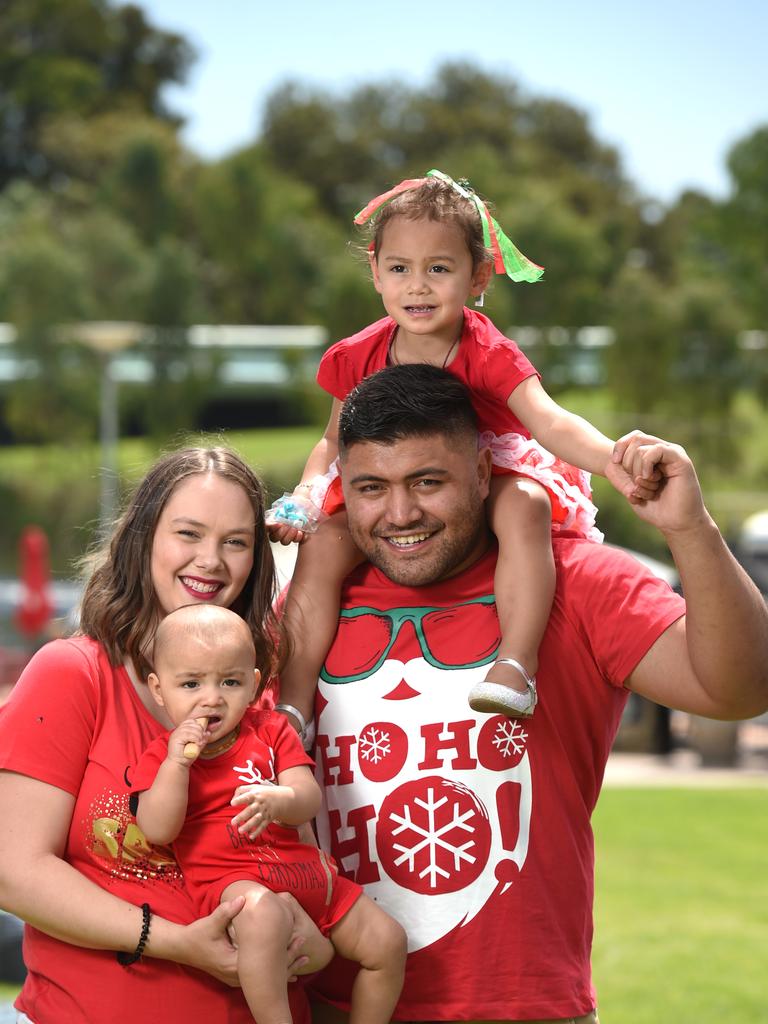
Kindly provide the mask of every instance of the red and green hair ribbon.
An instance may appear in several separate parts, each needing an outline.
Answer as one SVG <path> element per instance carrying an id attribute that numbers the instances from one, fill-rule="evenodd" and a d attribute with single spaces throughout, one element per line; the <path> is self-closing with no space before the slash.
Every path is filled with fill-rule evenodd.
<path id="1" fill-rule="evenodd" d="M 371 200 L 354 218 L 354 224 L 362 225 L 372 218 L 382 207 L 403 192 L 421 187 L 430 179 L 438 179 L 449 185 L 464 198 L 472 202 L 477 209 L 481 224 L 485 246 L 492 254 L 495 272 L 499 274 L 505 274 L 516 282 L 534 283 L 540 279 L 544 272 L 544 268 L 532 262 L 519 250 L 503 231 L 498 223 L 491 215 L 482 199 L 465 182 L 461 184 L 442 172 L 432 168 L 424 178 L 406 179 L 394 187 Z"/>

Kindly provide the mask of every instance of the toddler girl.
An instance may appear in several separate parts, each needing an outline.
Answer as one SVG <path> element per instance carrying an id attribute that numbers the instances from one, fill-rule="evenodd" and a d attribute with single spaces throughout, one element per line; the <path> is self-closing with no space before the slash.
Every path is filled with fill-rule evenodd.
<path id="1" fill-rule="evenodd" d="M 480 444 L 492 448 L 494 475 L 487 505 L 489 523 L 500 544 L 494 585 L 501 635 L 497 656 L 486 677 L 469 691 L 469 704 L 474 710 L 517 717 L 531 716 L 537 701 L 535 679 L 539 644 L 547 623 L 556 582 L 550 531 L 569 530 L 599 542 L 589 484 L 589 473 L 604 474 L 615 444 L 582 418 L 560 407 L 543 389 L 537 371 L 513 341 L 503 336 L 487 317 L 464 306 L 471 295 L 479 307 L 494 270 L 518 281 L 535 282 L 544 271 L 525 257 L 504 234 L 481 198 L 468 187 L 433 169 L 425 178 L 406 180 L 369 203 L 355 218 L 357 225 L 373 220 L 369 259 L 374 282 L 388 315 L 326 351 L 319 368 L 317 382 L 335 398 L 326 432 L 311 453 L 296 491 L 274 504 L 267 519 L 272 540 L 302 542 L 285 607 L 286 624 L 295 649 L 281 680 L 282 709 L 292 715 L 303 733 L 312 714 L 314 692 L 321 665 L 336 629 L 338 600 L 342 579 L 360 560 L 339 515 L 319 535 L 308 536 L 316 508 L 331 513 L 342 506 L 336 467 L 338 415 L 344 398 L 360 380 L 387 365 L 420 362 L 447 368 L 469 387 L 481 429 Z M 629 500 L 652 498 L 658 485 L 655 475 L 635 482 Z"/>

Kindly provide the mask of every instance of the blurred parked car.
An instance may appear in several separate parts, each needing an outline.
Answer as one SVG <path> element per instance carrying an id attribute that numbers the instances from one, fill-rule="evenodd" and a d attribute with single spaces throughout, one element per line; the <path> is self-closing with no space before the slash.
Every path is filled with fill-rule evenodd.
<path id="1" fill-rule="evenodd" d="M 740 737 L 744 735 L 743 722 L 716 721 L 691 715 L 689 734 L 689 745 L 699 753 L 703 766 L 729 766 L 738 762 L 740 751 Z M 744 521 L 738 534 L 731 542 L 731 551 L 758 588 L 764 599 L 768 600 L 768 509 L 751 515 Z M 768 726 L 768 713 L 749 721 L 763 727 Z"/>
<path id="2" fill-rule="evenodd" d="M 614 750 L 663 754 L 670 753 L 675 742 L 670 729 L 671 718 L 669 710 L 632 694 L 628 700 L 614 746 Z M 690 715 L 687 721 L 687 729 L 682 742 L 698 754 L 702 766 L 732 766 L 739 759 L 739 742 L 742 725 L 740 721 L 721 721 Z M 759 589 L 764 598 L 768 598 L 768 510 L 751 517 L 745 523 L 740 535 L 730 546 L 734 555 Z M 679 579 L 675 568 L 636 552 L 628 552 L 679 591 Z M 768 725 L 768 714 L 751 721 Z"/>
<path id="3" fill-rule="evenodd" d="M 670 710 L 631 692 L 624 710 L 618 733 L 614 742 L 613 749 L 618 751 L 666 754 L 672 750 L 672 739 L 670 727 Z M 632 556 L 657 576 L 665 581 L 676 591 L 679 587 L 679 575 L 674 567 L 644 554 L 624 548 L 619 548 Z M 614 544 L 608 547 L 619 547 Z"/>

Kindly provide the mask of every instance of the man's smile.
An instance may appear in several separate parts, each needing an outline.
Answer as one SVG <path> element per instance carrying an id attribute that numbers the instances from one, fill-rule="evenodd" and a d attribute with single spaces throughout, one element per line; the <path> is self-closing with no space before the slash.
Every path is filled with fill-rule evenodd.
<path id="1" fill-rule="evenodd" d="M 399 548 L 405 548 L 413 546 L 428 540 L 435 531 L 423 532 L 401 535 L 382 537 L 387 543 Z"/>

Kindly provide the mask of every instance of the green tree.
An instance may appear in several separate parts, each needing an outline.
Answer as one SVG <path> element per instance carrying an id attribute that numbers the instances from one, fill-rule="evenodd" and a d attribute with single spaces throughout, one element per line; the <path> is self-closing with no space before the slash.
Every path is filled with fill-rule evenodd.
<path id="1" fill-rule="evenodd" d="M 677 358 L 672 377 L 673 394 L 669 398 L 687 427 L 686 434 L 692 451 L 713 466 L 735 470 L 739 460 L 738 425 L 733 416 L 734 401 L 743 383 L 741 362 L 737 346 L 738 334 L 743 323 L 728 282 L 701 279 L 687 282 L 677 291 Z"/>
<path id="2" fill-rule="evenodd" d="M 276 90 L 266 104 L 261 141 L 277 167 L 313 188 L 328 211 L 344 218 L 374 192 L 402 177 L 419 174 L 449 158 L 458 163 L 455 174 L 472 178 L 480 192 L 498 185 L 500 177 L 519 182 L 523 177 L 544 171 L 547 178 L 562 176 L 572 180 L 572 201 L 584 207 L 603 207 L 608 191 L 618 196 L 626 187 L 616 151 L 596 141 L 586 115 L 564 102 L 524 98 L 514 80 L 490 74 L 468 63 L 446 63 L 423 90 L 413 90 L 389 81 L 361 86 L 344 98 L 291 81 Z M 495 167 L 493 180 L 486 181 L 471 157 L 474 151 L 496 154 L 502 165 Z M 581 186 L 576 188 L 574 175 L 581 176 Z"/>
<path id="3" fill-rule="evenodd" d="M 60 118 L 70 116 L 87 119 L 108 111 L 121 110 L 138 112 L 178 125 L 178 120 L 166 107 L 161 94 L 164 84 L 183 81 L 194 53 L 182 36 L 153 28 L 138 5 L 115 6 L 105 0 L 4 0 L 0 27 L 0 189 L 16 176 L 38 181 L 55 181 L 61 170 L 53 153 L 43 143 L 45 133 Z"/>
<path id="4" fill-rule="evenodd" d="M 134 320 L 157 326 L 148 349 L 156 374 L 145 395 L 144 414 L 151 431 L 161 437 L 189 425 L 201 398 L 202 384 L 190 370 L 184 326 L 194 321 L 199 310 L 199 269 L 196 255 L 183 243 L 169 237 L 148 249 L 128 222 L 102 204 L 83 211 L 64 202 L 60 196 L 43 193 L 26 184 L 18 183 L 6 189 L 0 198 L 0 318 L 17 326 L 16 353 L 32 371 L 13 387 L 5 415 L 18 436 L 29 440 L 74 439 L 95 434 L 98 387 L 95 355 L 60 330 L 62 326 L 89 320 Z M 47 416 L 29 416 L 29 409 L 46 407 Z"/>
<path id="5" fill-rule="evenodd" d="M 649 427 L 648 419 L 665 411 L 676 398 L 672 377 L 677 355 L 675 313 L 670 296 L 649 271 L 641 267 L 627 265 L 619 274 L 611 291 L 609 323 L 615 330 L 615 341 L 606 351 L 608 385 L 616 408 L 624 411 L 624 418 L 619 428 L 622 433 L 636 426 Z M 637 415 L 644 417 L 638 424 Z M 650 425 L 655 429 L 657 420 Z"/>
<path id="6" fill-rule="evenodd" d="M 732 270 L 732 280 L 745 307 L 752 327 L 768 331 L 768 125 L 764 125 L 735 145 L 729 153 L 727 162 L 732 181 L 732 195 L 722 206 L 721 215 L 722 234 L 726 243 Z"/>
<path id="7" fill-rule="evenodd" d="M 193 188 L 194 234 L 205 265 L 204 278 L 212 316 L 224 323 L 303 324 L 315 322 L 325 306 L 329 269 L 343 252 L 343 235 L 319 210 L 313 190 L 275 170 L 259 147 L 251 147 L 217 163 L 200 169 Z"/>
<path id="8" fill-rule="evenodd" d="M 5 412 L 8 423 L 19 438 L 33 440 L 49 440 L 55 437 L 81 438 L 89 432 L 86 425 L 91 417 L 95 417 L 93 376 L 85 371 L 78 354 L 58 342 L 52 325 L 82 318 L 86 305 L 87 280 L 85 268 L 81 260 L 51 228 L 52 204 L 28 186 L 19 184 L 17 188 L 7 190 L 0 200 L 0 295 L 0 319 L 14 323 L 18 333 L 16 348 L 23 375 L 11 391 Z"/>
<path id="9" fill-rule="evenodd" d="M 681 364 L 685 369 L 681 408 L 686 407 L 702 427 L 711 420 L 710 431 L 721 438 L 728 438 L 728 424 L 719 421 L 723 411 L 732 408 L 734 393 L 741 387 L 751 387 L 764 401 L 768 400 L 768 371 L 765 364 L 765 333 L 768 329 L 768 137 L 768 127 L 760 127 L 732 147 L 727 160 L 731 181 L 731 193 L 724 201 L 693 192 L 685 193 L 659 224 L 655 238 L 663 277 L 679 291 L 682 333 Z M 737 347 L 738 332 L 751 329 L 754 349 L 746 352 Z M 725 449 L 720 458 L 727 457 L 727 440 Z"/>
<path id="10" fill-rule="evenodd" d="M 168 236 L 160 241 L 147 261 L 149 276 L 144 294 L 141 320 L 153 326 L 143 346 L 153 366 L 153 377 L 141 391 L 141 419 L 149 433 L 160 441 L 191 427 L 210 387 L 206 367 L 199 367 L 195 361 L 188 342 L 186 328 L 196 320 L 204 319 L 204 307 L 199 286 L 201 275 L 200 259 L 192 248 L 178 239 Z"/>

